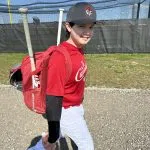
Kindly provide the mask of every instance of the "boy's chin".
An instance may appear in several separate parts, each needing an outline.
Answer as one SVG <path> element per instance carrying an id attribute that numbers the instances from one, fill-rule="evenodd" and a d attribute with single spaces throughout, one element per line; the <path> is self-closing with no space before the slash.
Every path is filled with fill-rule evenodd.
<path id="1" fill-rule="evenodd" d="M 84 46 L 85 45 L 90 41 L 88 40 L 86 41 L 82 41 L 81 44 L 82 45 Z"/>
<path id="2" fill-rule="evenodd" d="M 86 39 L 87 38 L 81 38 L 80 42 L 84 44 L 84 43 L 87 44 L 90 40 L 90 38 Z"/>

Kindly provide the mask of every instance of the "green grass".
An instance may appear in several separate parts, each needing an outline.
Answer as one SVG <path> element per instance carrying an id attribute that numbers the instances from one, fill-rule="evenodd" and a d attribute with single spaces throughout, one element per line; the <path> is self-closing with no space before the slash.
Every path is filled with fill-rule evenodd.
<path id="1" fill-rule="evenodd" d="M 86 59 L 88 64 L 87 85 L 88 86 L 106 87 L 109 88 L 134 88 L 149 89 L 150 87 L 150 54 L 96 54 L 94 55 L 86 55 Z"/>
<path id="2" fill-rule="evenodd" d="M 9 84 L 9 73 L 10 69 L 13 65 L 21 63 L 23 56 L 27 55 L 23 53 L 0 53 L 0 84 Z"/>
<path id="3" fill-rule="evenodd" d="M 133 88 L 150 89 L 150 54 L 92 54 L 94 55 L 87 54 L 86 57 L 87 62 L 88 66 L 88 70 L 86 82 L 86 86 L 95 86 L 99 87 L 116 88 Z M 8 79 L 9 75 L 9 71 L 12 66 L 21 62 L 22 58 L 27 54 L 21 53 L 0 53 L 0 83 L 5 84 L 9 84 L 9 80 Z"/>

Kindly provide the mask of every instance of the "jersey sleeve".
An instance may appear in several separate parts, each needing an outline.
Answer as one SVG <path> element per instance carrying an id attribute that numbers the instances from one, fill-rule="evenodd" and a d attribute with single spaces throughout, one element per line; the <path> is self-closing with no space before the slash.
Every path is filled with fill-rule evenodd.
<path id="1" fill-rule="evenodd" d="M 59 96 L 63 96 L 64 94 L 64 90 L 66 75 L 66 71 L 65 58 L 63 54 L 59 52 L 55 51 L 51 56 L 49 61 L 48 70 L 47 81 L 47 85 L 46 94 L 48 95 Z"/>

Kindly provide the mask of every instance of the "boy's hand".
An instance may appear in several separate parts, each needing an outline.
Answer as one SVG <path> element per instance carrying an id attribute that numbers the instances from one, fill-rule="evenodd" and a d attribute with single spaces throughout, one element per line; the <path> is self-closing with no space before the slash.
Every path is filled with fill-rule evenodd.
<path id="1" fill-rule="evenodd" d="M 48 133 L 43 133 L 42 135 L 42 139 L 43 145 L 45 149 L 46 150 L 55 150 L 56 148 L 56 143 L 49 143 L 48 140 Z"/>

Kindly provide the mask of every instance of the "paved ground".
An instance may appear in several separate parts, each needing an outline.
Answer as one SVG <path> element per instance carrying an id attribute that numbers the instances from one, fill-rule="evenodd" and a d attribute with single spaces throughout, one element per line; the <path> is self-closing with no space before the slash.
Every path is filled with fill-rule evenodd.
<path id="1" fill-rule="evenodd" d="M 133 89 L 129 90 L 125 89 L 124 90 L 116 89 L 107 89 L 87 88 L 85 94 L 85 100 L 84 104 L 85 110 L 85 115 L 89 128 L 94 139 L 95 146 L 95 150 L 150 150 L 150 90 L 137 90 Z M 18 91 L 11 87 L 5 86 L 0 86 L 0 146 L 0 150 L 24 150 L 36 141 L 39 137 L 41 133 L 47 129 L 46 122 L 43 117 L 32 112 L 27 109 L 23 103 L 22 93 Z M 65 146 L 64 141 L 62 141 L 64 148 L 60 149 L 67 150 Z M 68 142 L 69 146 L 70 148 L 70 142 Z"/>

